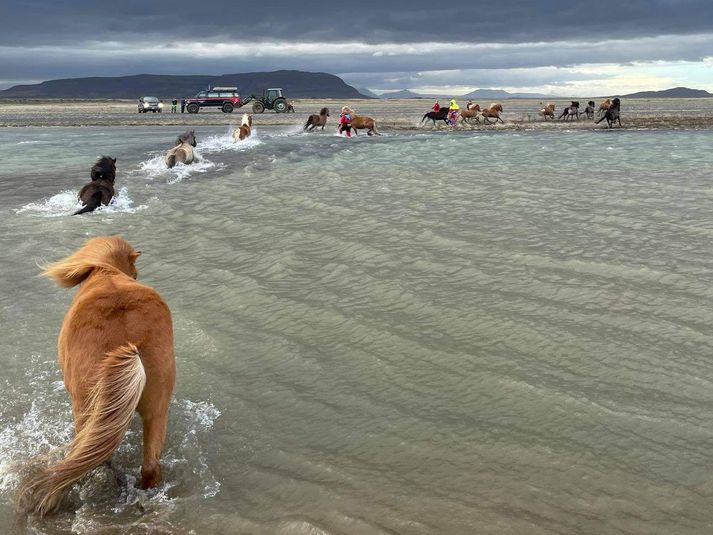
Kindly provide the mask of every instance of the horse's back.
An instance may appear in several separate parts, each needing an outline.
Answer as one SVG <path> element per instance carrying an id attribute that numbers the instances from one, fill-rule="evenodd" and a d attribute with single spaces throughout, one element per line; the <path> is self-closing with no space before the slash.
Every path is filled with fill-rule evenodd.
<path id="1" fill-rule="evenodd" d="M 172 339 L 171 316 L 168 307 L 156 290 L 140 283 L 125 274 L 98 273 L 85 281 L 76 296 L 65 318 L 60 337 L 60 346 L 64 345 L 67 353 L 71 354 L 77 351 L 85 353 L 89 350 L 97 359 L 106 352 L 130 342 L 137 346 L 141 352 L 144 347 L 154 345 L 151 339 L 156 336 L 163 338 L 167 329 Z"/>

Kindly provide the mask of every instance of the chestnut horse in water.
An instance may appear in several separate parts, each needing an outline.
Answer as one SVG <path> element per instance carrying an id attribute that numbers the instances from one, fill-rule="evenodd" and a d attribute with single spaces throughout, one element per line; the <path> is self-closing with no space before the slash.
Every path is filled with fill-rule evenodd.
<path id="1" fill-rule="evenodd" d="M 161 476 L 159 459 L 165 438 L 169 405 L 175 380 L 172 322 L 169 308 L 156 291 L 136 281 L 135 259 L 141 254 L 120 236 L 93 238 L 71 256 L 45 267 L 43 274 L 66 288 L 81 284 L 64 319 L 58 342 L 58 355 L 66 388 L 70 396 L 75 424 L 75 434 L 63 459 L 51 464 L 23 482 L 18 495 L 19 510 L 45 515 L 56 510 L 70 487 L 88 472 L 109 459 L 122 440 L 136 410 L 143 419 L 143 462 L 141 470 L 141 488 L 158 486 Z"/>
<path id="2" fill-rule="evenodd" d="M 108 205 L 114 197 L 114 185 L 116 170 L 116 159 L 106 156 L 102 156 L 91 169 L 91 177 L 92 181 L 84 186 L 80 191 L 78 197 L 83 207 L 72 215 L 77 215 L 94 211 L 101 205 Z"/>
<path id="3" fill-rule="evenodd" d="M 322 131 L 327 123 L 327 120 L 330 115 L 329 110 L 326 106 L 320 110 L 319 115 L 315 114 L 310 115 L 307 120 L 304 126 L 303 130 L 308 131 L 313 131 L 316 127 L 321 126 Z"/>
<path id="4" fill-rule="evenodd" d="M 481 111 L 481 115 L 482 115 L 486 124 L 492 124 L 489 118 L 495 118 L 496 123 L 499 121 L 504 123 L 500 116 L 503 111 L 503 106 L 499 103 L 492 103 L 489 108 L 486 108 Z"/>
<path id="5" fill-rule="evenodd" d="M 369 136 L 374 135 L 381 135 L 377 130 L 376 123 L 374 119 L 370 117 L 366 116 L 359 116 L 352 113 L 352 117 L 350 125 L 354 131 L 355 135 L 358 135 L 358 129 L 367 129 L 367 133 Z"/>
<path id="6" fill-rule="evenodd" d="M 480 123 L 479 117 L 481 110 L 480 104 L 472 104 L 472 103 L 467 106 L 467 109 L 460 112 L 459 117 L 462 123 L 466 123 L 470 124 L 469 119 L 475 118 L 476 122 Z"/>

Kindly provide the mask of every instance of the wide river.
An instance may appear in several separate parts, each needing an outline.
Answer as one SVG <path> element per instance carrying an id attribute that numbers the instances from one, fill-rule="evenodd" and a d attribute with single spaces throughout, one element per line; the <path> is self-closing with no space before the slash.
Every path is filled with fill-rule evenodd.
<path id="1" fill-rule="evenodd" d="M 473 132 L 386 132 L 382 137 L 342 139 L 332 133 L 302 134 L 299 126 L 258 126 L 249 141 L 233 145 L 227 126 L 196 126 L 200 163 L 164 170 L 161 156 L 181 131 L 179 127 L 0 128 L 0 326 L 0 533 L 80 534 L 512 534 L 516 535 L 699 534 L 713 533 L 713 130 L 572 130 Z M 64 511 L 52 517 L 22 519 L 12 510 L 19 462 L 68 440 L 73 429 L 70 408 L 56 361 L 56 335 L 73 293 L 37 276 L 40 263 L 65 257 L 93 235 L 121 234 L 141 252 L 138 279 L 156 288 L 168 302 L 174 317 L 178 377 L 163 460 L 165 482 L 158 490 L 143 492 L 134 487 L 142 456 L 139 417 L 109 466 L 100 467 L 73 489 Z M 88 179 L 90 166 L 101 153 L 118 157 L 118 202 L 89 216 L 71 217 L 77 191 Z"/>

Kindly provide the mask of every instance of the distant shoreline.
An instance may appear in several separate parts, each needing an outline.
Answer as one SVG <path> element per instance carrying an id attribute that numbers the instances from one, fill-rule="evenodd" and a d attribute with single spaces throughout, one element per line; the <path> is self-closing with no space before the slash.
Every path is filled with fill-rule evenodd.
<path id="1" fill-rule="evenodd" d="M 212 109 L 193 114 L 170 113 L 170 102 L 161 113 L 139 114 L 135 100 L 99 99 L 50 99 L 12 100 L 0 100 L 0 127 L 143 127 L 167 126 L 176 127 L 234 125 L 246 113 L 252 113 L 250 104 L 229 114 Z M 425 112 L 430 111 L 431 102 L 413 99 L 396 100 L 350 99 L 311 99 L 294 99 L 296 112 L 279 114 L 270 111 L 252 116 L 256 126 L 302 126 L 308 114 L 318 113 L 321 107 L 328 107 L 332 114 L 326 129 L 335 128 L 340 107 L 347 103 L 360 114 L 375 117 L 381 131 L 452 131 L 442 122 L 434 128 L 429 122 L 419 128 L 419 123 Z M 624 99 L 622 111 L 624 129 L 647 129 L 664 130 L 679 129 L 694 130 L 713 129 L 713 106 L 711 98 Z M 601 129 L 603 125 L 595 125 L 589 120 L 583 118 L 578 121 L 545 121 L 538 114 L 542 101 L 535 99 L 503 100 L 505 125 L 477 125 L 458 127 L 458 131 L 474 130 L 491 131 Z M 557 113 L 567 105 L 571 99 L 553 99 L 557 104 Z M 487 105 L 490 101 L 479 101 Z"/>

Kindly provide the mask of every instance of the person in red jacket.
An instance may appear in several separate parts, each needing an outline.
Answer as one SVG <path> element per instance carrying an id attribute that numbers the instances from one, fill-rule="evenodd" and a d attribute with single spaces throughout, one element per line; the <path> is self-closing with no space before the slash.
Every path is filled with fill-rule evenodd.
<path id="1" fill-rule="evenodd" d="M 441 107 L 438 101 L 437 100 L 432 108 L 433 112 L 439 112 Z"/>
<path id="2" fill-rule="evenodd" d="M 351 137 L 351 129 L 352 111 L 349 107 L 345 106 L 342 108 L 342 112 L 339 119 L 339 133 L 346 132 L 346 137 Z"/>

